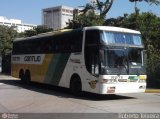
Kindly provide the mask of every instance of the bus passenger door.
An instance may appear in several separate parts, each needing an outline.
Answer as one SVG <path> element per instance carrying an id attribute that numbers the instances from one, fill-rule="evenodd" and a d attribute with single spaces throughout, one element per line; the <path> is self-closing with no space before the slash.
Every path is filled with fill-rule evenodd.
<path id="1" fill-rule="evenodd" d="M 99 71 L 99 55 L 98 48 L 96 47 L 88 47 L 87 49 L 86 47 L 85 58 L 85 64 L 86 68 L 85 77 L 86 83 L 85 81 L 87 91 L 91 92 L 95 92 L 95 93 L 100 90 L 98 88 Z"/>
<path id="2" fill-rule="evenodd" d="M 85 81 L 86 91 L 93 92 L 95 93 L 99 91 L 98 86 L 99 70 L 99 38 L 100 40 L 99 30 L 86 30 L 85 35 L 84 57 L 86 69 L 84 70 L 86 70 L 85 75 L 85 79 L 84 79 Z"/>

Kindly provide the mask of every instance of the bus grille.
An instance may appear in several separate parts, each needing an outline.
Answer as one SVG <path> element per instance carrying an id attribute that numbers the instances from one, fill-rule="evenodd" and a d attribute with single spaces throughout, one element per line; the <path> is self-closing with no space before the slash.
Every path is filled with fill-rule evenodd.
<path id="1" fill-rule="evenodd" d="M 129 79 L 118 79 L 119 82 L 135 82 L 139 79 L 133 79 L 135 80 Z"/>

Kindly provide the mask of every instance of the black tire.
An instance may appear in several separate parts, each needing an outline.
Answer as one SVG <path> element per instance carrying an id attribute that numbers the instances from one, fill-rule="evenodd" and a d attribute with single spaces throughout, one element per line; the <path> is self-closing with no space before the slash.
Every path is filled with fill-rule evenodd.
<path id="1" fill-rule="evenodd" d="M 26 70 L 25 73 L 25 83 L 30 84 L 31 80 L 31 75 L 29 70 Z"/>
<path id="2" fill-rule="evenodd" d="M 22 68 L 19 72 L 19 78 L 20 78 L 22 83 L 25 83 L 25 77 L 24 70 Z"/>
<path id="3" fill-rule="evenodd" d="M 80 78 L 78 76 L 74 76 L 71 80 L 70 83 L 70 90 L 72 94 L 78 96 L 76 95 L 80 95 L 82 91 L 82 87 Z"/>

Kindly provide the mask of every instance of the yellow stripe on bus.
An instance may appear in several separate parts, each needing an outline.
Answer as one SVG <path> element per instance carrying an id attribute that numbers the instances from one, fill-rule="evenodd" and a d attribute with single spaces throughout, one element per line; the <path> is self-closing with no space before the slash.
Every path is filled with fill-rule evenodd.
<path id="1" fill-rule="evenodd" d="M 22 68 L 25 72 L 25 70 L 29 70 L 31 74 L 31 80 L 37 82 L 43 82 L 47 71 L 48 70 L 48 66 L 51 61 L 53 54 L 46 54 L 43 62 L 40 66 L 40 64 L 12 64 L 12 76 L 19 78 L 19 72 Z"/>

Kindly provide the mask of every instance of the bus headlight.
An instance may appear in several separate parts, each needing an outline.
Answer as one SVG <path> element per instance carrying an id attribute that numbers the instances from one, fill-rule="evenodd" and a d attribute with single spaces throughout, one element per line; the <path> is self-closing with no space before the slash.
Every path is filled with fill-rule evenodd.
<path id="1" fill-rule="evenodd" d="M 103 79 L 99 82 L 104 83 L 114 83 L 118 81 L 115 79 Z"/>
<path id="2" fill-rule="evenodd" d="M 103 79 L 99 82 L 103 83 L 107 83 L 108 81 L 108 79 Z"/>
<path id="3" fill-rule="evenodd" d="M 146 83 L 147 76 L 145 75 L 140 75 L 139 78 L 139 83 Z"/>
<path id="4" fill-rule="evenodd" d="M 143 80 L 139 79 L 139 83 L 146 83 L 146 80 Z"/>

